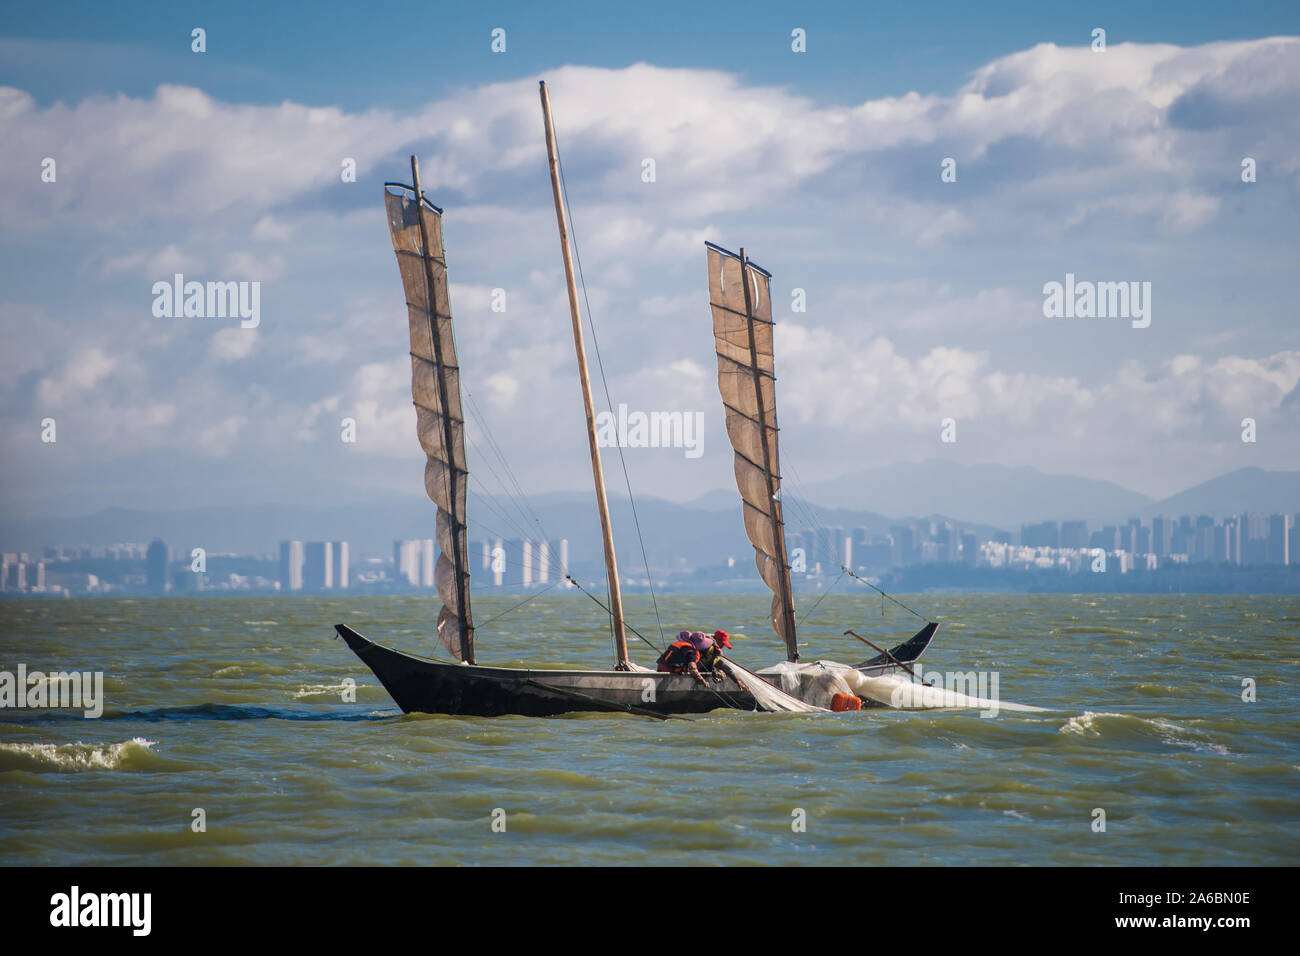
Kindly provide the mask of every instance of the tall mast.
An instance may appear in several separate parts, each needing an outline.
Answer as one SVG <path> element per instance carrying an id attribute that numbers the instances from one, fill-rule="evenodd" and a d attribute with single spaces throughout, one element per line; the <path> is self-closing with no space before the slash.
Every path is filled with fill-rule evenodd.
<path id="1" fill-rule="evenodd" d="M 575 278 L 560 178 L 548 89 L 544 81 L 540 85 L 540 95 L 545 125 L 546 144 L 571 314 L 572 327 L 584 405 L 595 489 L 600 517 L 618 670 L 630 670 L 627 648 L 620 586 L 602 465 L 596 433 L 591 389 L 582 330 Z"/>
<path id="2" fill-rule="evenodd" d="M 782 513 L 774 479 L 769 445 L 766 439 L 768 426 L 762 397 L 761 376 L 758 366 L 752 297 L 750 289 L 749 263 L 743 246 L 739 251 L 750 352 L 753 357 L 753 378 L 760 429 L 764 471 L 766 478 L 773 534 L 779 563 L 780 593 L 787 625 L 788 645 L 788 658 L 796 662 L 798 658 L 792 596 Z"/>

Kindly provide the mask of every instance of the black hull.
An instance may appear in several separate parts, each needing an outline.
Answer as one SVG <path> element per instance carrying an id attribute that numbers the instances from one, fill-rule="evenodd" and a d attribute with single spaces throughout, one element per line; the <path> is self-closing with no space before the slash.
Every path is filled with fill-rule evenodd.
<path id="1" fill-rule="evenodd" d="M 907 672 L 899 664 L 911 665 L 925 652 L 933 638 L 938 626 L 934 621 L 925 625 L 909 640 L 891 649 L 888 655 L 881 654 L 854 667 L 868 676 L 874 677 Z"/>
<path id="2" fill-rule="evenodd" d="M 376 644 L 345 625 L 336 625 L 336 632 L 373 672 L 403 712 L 480 716 L 549 716 L 588 711 L 623 712 L 658 717 L 685 714 L 704 713 L 722 708 L 753 710 L 758 708 L 752 696 L 742 690 L 729 678 L 707 690 L 690 676 L 649 672 L 519 669 L 435 662 Z"/>
<path id="3" fill-rule="evenodd" d="M 335 631 L 370 669 L 404 712 L 476 716 L 553 716 L 577 712 L 623 712 L 662 718 L 680 714 L 699 714 L 721 709 L 758 710 L 756 700 L 729 677 L 707 689 L 689 676 L 640 671 L 555 670 L 502 668 L 431 661 L 374 643 L 346 625 L 339 624 Z M 891 653 L 905 664 L 915 660 L 926 649 L 937 625 L 931 624 Z M 898 671 L 895 664 L 877 658 L 858 666 L 872 676 Z"/>

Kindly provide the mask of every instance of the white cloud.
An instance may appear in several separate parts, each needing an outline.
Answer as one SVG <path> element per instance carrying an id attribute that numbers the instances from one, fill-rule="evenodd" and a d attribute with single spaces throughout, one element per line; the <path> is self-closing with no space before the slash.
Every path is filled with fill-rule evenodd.
<path id="1" fill-rule="evenodd" d="M 249 357 L 259 342 L 257 330 L 232 327 L 219 330 L 213 335 L 209 353 L 214 360 L 221 361 L 239 360 Z"/>
<path id="2" fill-rule="evenodd" d="M 1300 384 L 1300 351 L 1282 351 L 1260 358 L 1226 356 L 1209 363 L 1185 354 L 1148 367 L 1131 359 L 1108 377 L 1089 382 L 1077 376 L 1048 375 L 994 366 L 990 353 L 938 346 L 914 357 L 905 356 L 884 336 L 848 336 L 784 321 L 778 324 L 776 344 L 784 421 L 864 434 L 900 429 L 938 435 L 939 421 L 950 416 L 962 423 L 981 423 L 990 433 L 1007 439 L 1001 450 L 1010 460 L 1018 457 L 1009 446 L 1030 438 L 1038 451 L 1055 447 L 1060 425 L 1090 436 L 1091 448 L 1114 453 L 1112 443 L 1138 441 L 1151 448 L 1173 437 L 1196 438 L 1211 430 L 1219 435 L 1234 434 L 1243 415 L 1273 421 L 1288 433 L 1296 429 L 1281 419 L 1283 399 Z"/>
<path id="3" fill-rule="evenodd" d="M 1300 98 L 1300 40 L 1285 37 L 1183 48 L 1167 45 L 1114 44 L 1103 54 L 1046 44 L 1001 58 L 980 69 L 951 96 L 907 94 L 846 107 L 818 105 L 779 88 L 743 86 L 737 77 L 717 71 L 661 68 L 641 63 L 619 70 L 569 66 L 551 73 L 552 95 L 561 120 L 562 149 L 599 161 L 598 198 L 626 203 L 645 202 L 696 218 L 819 187 L 813 180 L 845 161 L 861 162 L 941 143 L 962 162 L 983 160 L 997 144 L 1021 138 L 1057 152 L 1057 169 L 1077 167 L 1103 173 L 1112 188 L 1170 170 L 1207 172 L 1234 154 L 1264 145 L 1294 174 L 1300 119 L 1281 110 L 1242 136 L 1241 115 L 1261 103 L 1274 108 Z M 271 107 L 223 103 L 192 87 L 160 86 L 151 98 L 95 96 L 76 105 L 41 107 L 25 92 L 0 87 L 0 112 L 7 122 L 0 163 L 19 165 L 35 146 L 65 160 L 58 185 L 5 191 L 0 212 L 8 221 L 47 222 L 51 206 L 78 211 L 93 228 L 184 213 L 195 218 L 234 208 L 251 217 L 255 237 L 285 241 L 291 232 L 271 210 L 308 191 L 350 187 L 339 180 L 340 161 L 352 156 L 365 174 L 377 160 L 419 141 L 433 141 L 424 164 L 426 188 L 478 191 L 485 175 L 533 168 L 542 159 L 534 79 L 526 78 L 464 91 L 409 114 L 377 109 L 355 112 L 285 102 Z M 606 217 L 595 234 L 615 245 L 645 242 L 653 227 L 634 216 Z M 967 217 L 935 202 L 937 217 L 926 229 L 929 242 L 968 228 Z M 1175 222 L 1204 222 L 1209 211 L 1201 200 L 1183 199 Z M 656 158 L 658 182 L 640 182 L 641 159 Z M 1183 189 L 1170 178 L 1163 189 L 1175 196 Z M 1158 179 L 1143 180 L 1144 189 L 1162 191 Z"/>
<path id="4" fill-rule="evenodd" d="M 102 267 L 103 275 L 108 276 L 124 272 L 138 274 L 153 279 L 193 270 L 197 267 L 197 260 L 172 243 L 155 251 L 141 251 L 107 259 Z"/>
<path id="5" fill-rule="evenodd" d="M 119 366 L 119 359 L 108 354 L 100 347 L 91 347 L 67 360 L 59 372 L 41 379 L 37 388 L 38 399 L 43 405 L 53 409 L 65 406 L 69 400 L 97 386 Z"/>
<path id="6" fill-rule="evenodd" d="M 1041 318 L 1040 286 L 1011 268 L 1047 248 L 1082 275 L 1094 276 L 1092 252 L 1145 241 L 1154 251 L 1138 275 L 1181 274 L 1194 299 L 1199 262 L 1180 258 L 1197 235 L 1248 268 L 1255 221 L 1239 211 L 1255 197 L 1238 189 L 1240 156 L 1257 155 L 1267 182 L 1300 183 L 1300 40 L 1282 38 L 1196 46 L 1117 44 L 1102 55 L 1045 44 L 988 63 L 950 95 L 908 93 L 841 107 L 705 69 L 566 67 L 549 73 L 574 212 L 613 399 L 639 408 L 717 410 L 701 242 L 762 239 L 761 261 L 781 274 L 773 292 L 779 319 L 789 315 L 789 286 L 807 288 L 809 312 L 777 326 L 783 441 L 815 434 L 838 471 L 853 467 L 843 456 L 912 455 L 908 434 L 931 440 L 949 414 L 989 438 L 987 459 L 1094 454 L 1123 482 L 1125 467 L 1186 471 L 1224 426 L 1249 414 L 1290 435 L 1281 400 L 1297 386 L 1296 338 L 1271 343 L 1240 321 L 1230 347 L 1175 314 L 1175 296 L 1158 289 L 1162 312 L 1139 354 L 1061 359 L 1061 336 L 1045 335 L 1030 346 L 999 334 Z M 313 443 L 336 443 L 339 417 L 358 419 L 358 456 L 417 455 L 402 295 L 375 190 L 358 209 L 337 174 L 344 156 L 371 178 L 409 148 L 420 150 L 426 191 L 449 210 L 446 229 L 460 362 L 499 443 L 550 483 L 585 466 L 577 383 L 532 77 L 452 93 L 409 112 L 226 103 L 195 89 L 162 86 L 151 97 L 103 96 L 44 106 L 22 91 L 0 88 L 0 169 L 28 169 L 31 155 L 60 158 L 56 185 L 28 175 L 0 194 L 0 232 L 15 248 L 61 241 L 52 230 L 76 217 L 75 290 L 25 288 L 0 306 L 5 434 L 28 434 L 33 404 L 83 409 L 76 429 L 89 460 L 158 450 L 247 461 L 287 454 L 311 468 Z M 149 320 L 147 287 L 121 293 L 116 277 L 162 279 L 177 271 L 197 278 L 275 280 L 275 316 L 256 331 Z M 1287 287 L 1264 287 L 1247 307 L 1276 325 L 1294 310 Z M 963 260 L 993 250 L 1009 272 L 962 276 Z M 656 488 L 700 487 L 698 475 L 664 471 Z M 1150 448 L 1173 435 L 1187 446 L 1151 464 Z M 866 452 L 839 444 L 840 437 L 891 436 Z M 959 182 L 939 184 L 939 159 L 958 158 Z M 642 158 L 656 158 L 658 182 L 640 181 Z M 491 312 L 491 291 L 506 288 L 508 311 Z M 1294 466 L 1294 452 L 1276 444 L 1273 464 Z"/>
<path id="7" fill-rule="evenodd" d="M 292 225 L 283 221 L 272 215 L 263 215 L 254 225 L 251 234 L 254 239 L 263 241 L 286 242 L 291 238 L 295 230 Z"/>

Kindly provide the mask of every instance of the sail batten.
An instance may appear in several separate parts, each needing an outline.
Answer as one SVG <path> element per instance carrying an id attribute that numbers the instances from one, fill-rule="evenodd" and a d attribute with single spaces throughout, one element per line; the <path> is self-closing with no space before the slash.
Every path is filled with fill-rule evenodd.
<path id="1" fill-rule="evenodd" d="M 423 198 L 419 188 L 418 164 L 412 156 L 413 187 L 385 183 L 385 201 L 392 240 L 406 296 L 411 360 L 411 395 L 416 410 L 417 438 L 427 458 L 424 477 L 426 492 L 435 506 L 435 536 L 440 554 L 433 570 L 434 586 L 443 604 L 437 619 L 437 634 L 448 651 L 460 660 L 474 663 L 473 628 L 470 605 L 466 490 L 468 482 L 460 382 L 448 292 L 440 210 Z"/>
<path id="2" fill-rule="evenodd" d="M 724 405 L 726 431 L 734 452 L 734 469 L 747 536 L 755 550 L 755 563 L 761 579 L 773 592 L 771 613 L 774 629 L 786 644 L 789 660 L 797 660 L 798 652 L 781 502 L 774 364 L 774 322 L 771 316 L 770 273 L 748 262 L 742 249 L 740 256 L 706 242 L 711 308 L 714 327 L 719 389 Z"/>

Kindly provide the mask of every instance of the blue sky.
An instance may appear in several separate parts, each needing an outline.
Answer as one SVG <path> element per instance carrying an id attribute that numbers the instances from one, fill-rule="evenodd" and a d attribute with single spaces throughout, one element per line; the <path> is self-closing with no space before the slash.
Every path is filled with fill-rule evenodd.
<path id="1" fill-rule="evenodd" d="M 881 95 L 949 91 L 989 59 L 1045 42 L 1076 46 L 1096 25 L 1107 28 L 1109 42 L 1192 44 L 1297 33 L 1300 11 L 1293 2 L 1240 3 L 1091 2 L 1085 5 L 1036 2 L 963 3 L 829 3 L 749 2 L 740 7 L 689 2 L 439 3 L 366 4 L 323 2 L 304 6 L 239 0 L 221 3 L 55 2 L 7 6 L 0 14 L 0 32 L 8 41 L 0 81 L 26 89 L 43 102 L 108 91 L 147 96 L 160 82 L 195 85 L 220 98 L 264 104 L 281 100 L 362 109 L 380 102 L 422 101 L 455 88 L 540 72 L 566 62 L 618 68 L 642 61 L 666 67 L 701 67 L 730 71 L 750 83 L 785 86 L 821 101 L 853 103 Z M 811 57 L 789 56 L 789 30 L 796 25 L 809 31 Z M 189 31 L 197 25 L 208 30 L 211 56 L 199 59 L 189 53 Z M 497 26 L 508 30 L 508 57 L 486 56 L 488 32 Z"/>
<path id="2" fill-rule="evenodd" d="M 746 248 L 773 273 L 783 450 L 806 482 L 897 461 L 944 457 L 1101 477 L 1158 497 L 1237 467 L 1299 468 L 1296 205 L 1300 189 L 1300 15 L 1294 5 L 1000 4 L 993 13 L 967 4 L 719 5 L 313 5 L 310 16 L 278 4 L 51 4 L 0 12 L 0 336 L 0 439 L 6 516 L 249 501 L 349 502 L 420 491 L 399 287 L 381 211 L 380 182 L 405 177 L 407 154 L 421 153 L 427 194 L 447 210 L 445 228 L 465 382 L 529 490 L 584 490 L 589 482 L 535 91 L 538 76 L 550 79 L 576 223 L 615 404 L 706 413 L 706 454 L 692 461 L 676 450 L 629 450 L 637 490 L 685 500 L 731 484 L 704 298 L 703 239 Z M 151 316 L 151 285 L 179 270 L 194 278 L 262 282 L 260 328 Z M 1071 272 L 1083 280 L 1151 282 L 1154 320 L 1142 330 L 1121 319 L 1045 319 L 1041 287 Z M 343 415 L 362 423 L 356 446 L 337 441 Z M 942 418 L 958 420 L 957 444 L 938 443 Z M 1259 442 L 1240 442 L 1241 418 L 1259 421 Z M 40 420 L 59 421 L 56 444 L 40 443 Z M 358 182 L 339 181 L 341 158 L 357 159 Z M 493 27 L 507 29 L 507 53 L 488 50 Z M 189 51 L 193 26 L 207 30 L 207 53 Z M 807 53 L 790 51 L 792 28 L 807 29 Z M 1241 182 L 1242 157 L 1256 159 L 1258 181 Z M 40 181 L 43 158 L 57 159 L 58 181 Z M 495 288 L 510 296 L 504 316 L 488 307 Z M 957 159 L 957 182 L 939 179 L 943 158 Z M 1107 51 L 1089 50 L 1093 27 L 1106 29 Z M 793 289 L 806 290 L 808 312 L 791 312 Z M 656 182 L 640 178 L 645 157 L 656 159 Z"/>

